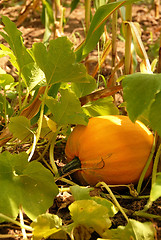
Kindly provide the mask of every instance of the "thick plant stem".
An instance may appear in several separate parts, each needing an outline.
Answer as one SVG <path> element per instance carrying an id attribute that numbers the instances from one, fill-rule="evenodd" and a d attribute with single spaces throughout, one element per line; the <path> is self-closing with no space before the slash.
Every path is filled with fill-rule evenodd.
<path id="1" fill-rule="evenodd" d="M 41 105 L 40 116 L 38 122 L 38 126 L 36 135 L 34 135 L 34 141 L 32 147 L 30 147 L 30 148 L 27 152 L 28 154 L 31 153 L 28 159 L 28 161 L 30 161 L 34 153 L 35 148 L 37 143 L 39 140 L 41 132 L 42 126 L 43 117 L 44 113 L 45 100 L 47 95 L 48 89 L 48 87 L 46 87 L 43 97 Z"/>
<path id="2" fill-rule="evenodd" d="M 158 149 L 156 155 L 153 166 L 152 179 L 152 183 L 151 184 L 153 185 L 155 183 L 156 179 L 157 170 L 160 157 L 161 153 L 161 144 L 160 144 Z"/>
<path id="3" fill-rule="evenodd" d="M 135 216 L 138 216 L 151 219 L 157 219 L 161 221 L 161 216 L 156 215 L 148 213 L 144 211 L 136 211 L 132 214 Z"/>
<path id="4" fill-rule="evenodd" d="M 90 23 L 90 18 L 91 4 L 91 0 L 85 0 L 85 19 L 86 33 L 87 34 L 89 29 Z"/>
<path id="5" fill-rule="evenodd" d="M 159 53 L 158 65 L 157 69 L 157 73 L 161 73 L 161 32 L 160 34 L 160 40 Z"/>
<path id="6" fill-rule="evenodd" d="M 23 238 L 23 240 L 27 240 L 27 238 L 26 229 L 23 227 L 24 223 L 23 215 L 22 206 L 20 206 L 19 211 L 20 222 L 22 226 L 21 227 Z"/>
<path id="7" fill-rule="evenodd" d="M 60 170 L 60 174 L 61 176 L 67 173 L 69 173 L 73 170 L 81 168 L 81 163 L 78 157 L 76 157 L 71 161 L 69 162 Z"/>
<path id="8" fill-rule="evenodd" d="M 140 194 L 141 189 L 144 178 L 150 164 L 152 160 L 155 150 L 156 142 L 154 137 L 154 140 L 150 155 L 149 156 L 148 160 L 143 170 L 138 183 L 137 189 L 137 193 Z"/>
<path id="9" fill-rule="evenodd" d="M 49 87 L 46 87 L 42 100 L 41 106 L 40 115 L 38 123 L 37 135 L 36 136 L 36 143 L 37 143 L 40 137 L 42 125 L 43 118 L 44 112 L 45 100 L 47 96 L 48 88 Z"/>
<path id="10" fill-rule="evenodd" d="M 115 67 L 116 57 L 117 39 L 117 17 L 118 15 L 117 10 L 113 13 L 112 18 L 112 68 L 113 68 Z"/>
<path id="11" fill-rule="evenodd" d="M 126 75 L 131 73 L 131 47 L 132 37 L 131 30 L 129 24 L 125 24 L 125 73 Z M 132 4 L 128 4 L 126 7 L 126 21 L 132 21 Z"/>
<path id="12" fill-rule="evenodd" d="M 160 144 L 156 154 L 153 166 L 152 176 L 151 187 L 151 189 L 156 181 L 157 170 L 159 161 L 161 154 L 161 144 Z M 150 197 L 149 200 L 145 206 L 144 209 L 144 211 L 146 211 L 152 206 L 153 200 L 152 202 Z"/>
<path id="13" fill-rule="evenodd" d="M 54 156 L 54 149 L 57 136 L 60 129 L 60 126 L 54 134 L 50 145 L 49 155 L 50 161 L 53 171 L 56 177 L 57 175 L 58 177 L 58 171 L 57 167 L 55 163 Z"/>
<path id="14" fill-rule="evenodd" d="M 108 191 L 115 205 L 120 211 L 123 215 L 127 221 L 128 223 L 129 221 L 128 216 L 126 214 L 123 209 L 120 205 L 115 196 L 107 184 L 103 182 L 100 182 L 95 186 L 98 187 L 101 185 Z"/>
<path id="15" fill-rule="evenodd" d="M 155 18 L 158 19 L 159 19 L 159 10 L 160 4 L 160 0 L 154 0 L 155 6 Z"/>
<path id="16" fill-rule="evenodd" d="M 1 218 L 7 221 L 7 222 L 11 222 L 16 225 L 21 227 L 22 228 L 23 228 L 29 231 L 33 231 L 33 228 L 24 224 L 22 224 L 19 222 L 1 213 L 0 214 L 0 218 Z"/>
<path id="17" fill-rule="evenodd" d="M 7 125 L 7 106 L 6 95 L 6 91 L 4 87 L 4 102 L 3 100 L 4 107 L 3 105 L 4 113 L 5 125 Z"/>
<path id="18" fill-rule="evenodd" d="M 21 99 L 21 71 L 20 69 L 18 80 L 19 82 L 18 89 L 19 103 L 19 109 L 20 111 L 22 106 Z"/>

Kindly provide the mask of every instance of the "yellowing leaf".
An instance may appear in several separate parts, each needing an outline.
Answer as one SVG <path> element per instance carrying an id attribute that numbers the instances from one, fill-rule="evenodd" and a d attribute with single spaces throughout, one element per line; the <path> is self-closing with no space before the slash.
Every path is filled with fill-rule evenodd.
<path id="1" fill-rule="evenodd" d="M 44 116 L 44 117 L 47 123 L 47 126 L 53 131 L 51 132 L 56 132 L 57 128 L 57 124 L 52 120 L 45 115 Z"/>
<path id="2" fill-rule="evenodd" d="M 141 34 L 140 27 L 139 29 L 138 23 L 130 22 L 125 22 L 125 23 L 130 25 L 128 26 L 130 26 L 133 39 L 133 44 L 134 42 L 135 49 L 139 57 L 143 60 L 144 60 L 145 67 L 147 72 L 152 73 L 150 64 L 147 54 L 140 36 Z"/>
<path id="3" fill-rule="evenodd" d="M 54 239 L 67 239 L 67 235 L 66 234 L 62 229 L 62 220 L 56 215 L 48 213 L 46 213 L 39 216 L 38 217 L 31 225 L 34 230 L 33 233 L 33 240 L 38 240 L 45 239 L 52 235 L 53 235 Z"/>
<path id="4" fill-rule="evenodd" d="M 111 225 L 111 221 L 110 221 L 107 207 L 104 206 L 100 204 L 98 204 L 93 200 L 80 200 L 73 202 L 69 207 L 70 213 L 74 222 L 75 227 L 77 227 L 80 225 L 82 225 L 88 228 L 93 228 L 98 234 L 102 235 L 104 231 L 110 227 Z"/>

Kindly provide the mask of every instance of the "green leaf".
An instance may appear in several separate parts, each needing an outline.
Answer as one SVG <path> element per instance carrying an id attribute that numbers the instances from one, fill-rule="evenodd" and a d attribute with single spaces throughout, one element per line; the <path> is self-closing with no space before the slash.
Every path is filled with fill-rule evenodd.
<path id="1" fill-rule="evenodd" d="M 49 39 L 51 35 L 52 31 L 52 27 L 54 27 L 54 18 L 53 13 L 52 2 L 47 0 L 44 0 L 43 3 L 42 18 L 43 23 L 45 26 L 45 31 L 43 39 L 43 42 L 47 42 Z"/>
<path id="2" fill-rule="evenodd" d="M 8 55 L 10 56 L 10 60 L 14 67 L 15 66 L 19 72 L 20 73 L 22 74 L 23 80 L 25 80 L 26 85 L 28 86 L 27 82 L 28 83 L 29 82 L 31 74 L 31 70 L 34 63 L 34 61 L 30 53 L 24 45 L 23 43 L 22 34 L 17 28 L 15 23 L 11 21 L 8 17 L 4 16 L 3 15 L 2 20 L 5 25 L 4 30 L 6 32 L 0 32 L 0 33 L 10 46 L 10 48 L 13 50 L 8 50 Z M 7 48 L 1 46 L 3 53 L 7 54 Z M 14 53 L 14 57 L 13 55 Z"/>
<path id="3" fill-rule="evenodd" d="M 5 56 L 9 56 L 9 59 L 12 65 L 17 69 L 18 69 L 18 64 L 17 66 L 16 58 L 12 50 L 4 45 L 2 44 L 0 44 L 0 49 L 1 47 L 0 54 L 0 58 L 4 57 Z"/>
<path id="4" fill-rule="evenodd" d="M 155 94 L 161 89 L 161 85 L 160 80 L 161 74 L 150 74 L 134 73 L 136 74 L 127 75 L 123 80 L 123 86 L 124 98 L 127 103 L 127 108 L 128 114 L 130 118 L 133 122 L 146 110 L 147 110 L 149 106 L 155 98 Z"/>
<path id="5" fill-rule="evenodd" d="M 10 120 L 9 126 L 9 130 L 12 132 L 14 137 L 19 139 L 22 140 L 27 139 L 32 136 L 32 133 L 30 129 L 30 120 L 23 116 L 18 116 L 16 117 L 12 117 Z"/>
<path id="6" fill-rule="evenodd" d="M 31 56 L 24 45 L 22 39 L 22 34 L 17 28 L 15 23 L 11 21 L 8 17 L 4 16 L 2 16 L 2 20 L 5 25 L 4 30 L 7 33 L 2 32 L 0 33 L 8 43 L 10 46 L 13 52 L 16 57 L 16 59 L 20 69 L 24 69 L 23 68 L 25 65 L 30 63 L 34 61 L 33 60 Z"/>
<path id="7" fill-rule="evenodd" d="M 98 8 L 93 18 L 85 41 L 80 48 L 76 51 L 77 57 L 77 62 L 79 62 L 85 58 L 88 54 L 90 52 L 96 47 L 96 45 L 100 38 L 104 30 L 104 26 L 108 17 L 116 10 L 123 5 L 126 1 L 120 1 L 116 2 L 108 3 L 107 4 L 102 6 Z"/>
<path id="8" fill-rule="evenodd" d="M 75 200 L 82 200 L 91 199 L 89 192 L 94 189 L 92 188 L 83 187 L 76 185 L 75 186 L 71 186 L 70 188 L 72 195 L 73 196 Z"/>
<path id="9" fill-rule="evenodd" d="M 9 88 L 9 85 L 14 82 L 14 78 L 10 75 L 8 74 L 0 74 L 0 86 L 4 87 L 2 88 L 5 89 Z"/>
<path id="10" fill-rule="evenodd" d="M 71 88 L 78 98 L 85 96 L 88 94 L 89 94 L 97 88 L 96 80 L 92 77 L 90 75 L 87 77 L 89 81 L 89 83 L 73 83 L 72 81 L 71 86 Z"/>
<path id="11" fill-rule="evenodd" d="M 41 43 L 37 43 L 33 44 L 33 51 L 35 58 L 36 61 L 38 65 L 45 74 L 48 85 L 51 84 L 61 82 L 88 82 L 88 74 L 87 74 L 85 66 L 83 64 L 79 64 L 75 62 L 75 55 L 72 49 L 72 43 L 65 37 L 61 37 L 56 39 L 49 42 L 49 46 L 48 51 L 45 46 L 45 45 Z"/>
<path id="12" fill-rule="evenodd" d="M 53 120 L 59 125 L 74 124 L 78 124 L 87 125 L 88 120 L 86 115 L 84 114 L 79 101 L 76 97 L 74 93 L 66 89 L 61 89 L 60 92 L 61 96 L 59 101 L 56 101 L 54 98 L 50 97 L 49 98 L 45 100 L 45 103 L 53 114 Z"/>
<path id="13" fill-rule="evenodd" d="M 72 0 L 70 6 L 70 10 L 71 8 L 70 13 L 71 13 L 75 10 L 80 0 Z"/>
<path id="14" fill-rule="evenodd" d="M 157 95 L 156 93 L 155 99 L 151 106 L 149 114 L 149 118 L 152 129 L 158 132 L 158 133 L 161 137 L 161 111 L 160 112 L 161 106 L 161 93 L 160 91 Z"/>
<path id="15" fill-rule="evenodd" d="M 146 222 L 142 223 L 138 221 L 131 219 L 130 218 L 128 224 L 124 227 L 125 226 L 120 226 L 116 229 L 108 230 L 103 234 L 104 239 L 105 238 L 117 240 L 154 240 L 155 238 L 155 230 L 153 224 L 150 222 Z"/>
<path id="16" fill-rule="evenodd" d="M 111 97 L 107 97 L 105 98 L 99 99 L 95 101 L 90 102 L 87 104 L 83 106 L 83 110 L 86 114 L 87 115 L 91 117 L 101 116 L 106 115 L 115 115 L 119 114 L 118 108 L 114 105 L 113 100 L 113 98 Z"/>
<path id="17" fill-rule="evenodd" d="M 0 156 L 0 183 L 1 189 L 0 208 L 0 212 L 12 218 L 16 218 L 19 211 L 19 207 L 22 206 L 25 212 L 30 219 L 34 220 L 39 215 L 46 212 L 46 211 L 53 203 L 53 199 L 58 193 L 58 189 L 54 182 L 54 178 L 51 172 L 47 169 L 40 163 L 35 161 L 28 163 L 27 158 L 28 158 L 27 153 L 23 152 L 19 154 L 11 154 L 5 150 Z"/>
<path id="18" fill-rule="evenodd" d="M 105 206 L 98 204 L 93 200 L 79 200 L 74 202 L 69 206 L 69 208 L 72 219 L 74 222 L 74 226 L 76 227 L 80 225 L 82 225 L 88 228 L 92 228 L 94 230 L 99 234 L 102 235 L 106 228 L 107 230 L 111 225 L 111 221 L 110 221 L 107 208 Z"/>
<path id="19" fill-rule="evenodd" d="M 95 196 L 95 197 L 90 198 L 96 202 L 96 203 L 106 207 L 107 208 L 109 217 L 113 217 L 118 211 L 114 204 L 110 201 L 104 198 Z"/>
<path id="20" fill-rule="evenodd" d="M 31 227 L 34 229 L 33 234 L 33 240 L 38 240 L 45 239 L 52 235 L 52 238 L 57 239 L 67 239 L 67 235 L 66 234 L 62 229 L 62 221 L 58 216 L 53 214 L 46 213 L 41 215 L 35 220 L 35 221 L 31 223 Z"/>
<path id="21" fill-rule="evenodd" d="M 34 63 L 33 65 L 32 63 L 31 70 L 31 74 L 30 79 L 28 83 L 29 89 L 29 91 L 32 91 L 35 87 L 40 86 L 42 86 L 43 83 L 45 83 L 45 77 L 44 72 L 37 66 L 38 65 Z"/>
<path id="22" fill-rule="evenodd" d="M 152 186 L 150 193 L 150 200 L 151 202 L 156 201 L 160 196 L 161 198 L 161 172 L 158 172 L 157 175 L 156 180 Z"/>

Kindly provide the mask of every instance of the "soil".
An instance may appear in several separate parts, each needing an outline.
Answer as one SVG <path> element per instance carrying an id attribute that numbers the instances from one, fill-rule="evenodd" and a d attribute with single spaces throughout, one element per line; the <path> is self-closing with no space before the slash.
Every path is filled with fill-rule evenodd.
<path id="1" fill-rule="evenodd" d="M 157 56 L 159 38 L 161 27 L 161 15 L 157 19 L 155 16 L 154 6 L 150 4 L 144 4 L 145 0 L 138 4 L 133 4 L 133 20 L 140 24 L 142 31 L 142 39 L 151 61 L 152 62 Z M 42 12 L 41 4 L 34 10 L 32 8 L 18 28 L 22 33 L 24 41 L 26 47 L 30 48 L 34 42 L 42 42 L 45 30 L 41 20 L 41 10 Z M 85 36 L 84 29 L 84 18 L 85 14 L 84 9 L 84 3 L 80 2 L 75 10 L 69 15 L 70 8 L 66 7 L 66 15 L 68 19 L 61 34 L 67 36 L 73 43 L 75 48 L 81 43 Z M 156 229 L 156 239 L 161 239 L 161 221 L 154 219 L 149 219 L 136 216 L 134 217 L 133 213 L 142 209 L 146 203 L 147 199 L 122 199 L 118 200 L 122 206 L 130 211 L 126 214 L 130 217 L 143 222 L 151 220 Z M 63 195 L 59 195 L 55 200 L 53 205 L 49 211 L 56 214 L 62 218 L 64 223 L 70 222 L 70 216 L 67 207 L 72 201 L 71 195 L 68 192 Z M 21 1 L 7 1 L 3 0 L 0 9 L 0 15 L 8 16 L 10 19 L 16 23 L 23 8 Z M 0 239 L 22 239 L 19 228 L 11 224 L 6 223 L 4 224 L 0 224 Z M 117 48 L 118 58 L 124 57 L 124 42 L 120 40 L 119 35 L 120 37 L 121 20 L 119 14 L 118 27 L 118 37 Z M 64 144 L 61 144 L 55 147 L 55 159 L 60 163 L 65 159 L 64 151 Z M 111 73 L 111 56 L 108 56 L 101 69 L 101 73 L 106 77 Z M 7 73 L 13 74 L 13 68 L 7 57 L 1 58 L 0 65 Z M 118 213 L 112 220 L 112 227 L 116 228 L 117 226 L 127 224 L 122 214 Z M 152 206 L 149 213 L 161 216 L 161 199 L 158 199 Z M 97 62 L 97 50 L 93 50 L 89 57 L 90 67 L 91 73 Z M 128 194 L 125 190 L 121 190 L 118 194 Z M 1 36 L 0 39 L 1 43 L 6 44 L 3 38 Z M 108 20 L 107 27 L 110 31 L 110 20 Z M 91 239 L 97 239 L 98 235 L 93 235 Z M 99 190 L 94 192 L 97 196 L 100 194 Z M 145 193 L 149 191 L 149 184 L 146 188 Z M 4 26 L 0 23 L 0 31 Z M 51 38 L 55 37 L 52 34 Z M 103 87 L 102 83 L 101 87 Z"/>

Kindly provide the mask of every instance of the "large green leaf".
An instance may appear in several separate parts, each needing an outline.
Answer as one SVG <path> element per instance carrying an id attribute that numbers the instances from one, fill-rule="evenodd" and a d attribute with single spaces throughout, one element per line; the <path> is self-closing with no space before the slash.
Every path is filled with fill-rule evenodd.
<path id="1" fill-rule="evenodd" d="M 93 117 L 99 116 L 102 115 L 102 116 L 105 115 L 115 115 L 119 114 L 118 108 L 114 105 L 113 100 L 113 98 L 111 97 L 107 97 L 105 98 L 99 99 L 95 101 L 90 102 L 83 106 L 83 110 L 88 116 Z"/>
<path id="2" fill-rule="evenodd" d="M 47 83 L 50 84 L 61 82 L 88 82 L 88 75 L 85 67 L 83 64 L 79 64 L 75 62 L 75 55 L 72 49 L 72 43 L 65 37 L 61 37 L 56 39 L 49 42 L 49 46 L 48 50 L 43 43 L 37 43 L 33 44 L 33 51 L 35 58 L 36 61 L 38 65 L 45 74 Z"/>
<path id="3" fill-rule="evenodd" d="M 127 109 L 130 119 L 134 122 L 144 111 L 148 109 L 150 105 L 155 98 L 156 93 L 161 89 L 161 84 L 160 80 L 161 74 L 150 74 L 134 73 L 136 74 L 127 75 L 123 80 L 123 86 L 124 98 L 127 103 Z"/>
<path id="4" fill-rule="evenodd" d="M 50 97 L 49 98 L 45 100 L 45 103 L 53 114 L 53 120 L 59 125 L 74 124 L 78 124 L 87 125 L 88 120 L 86 114 L 84 114 L 79 101 L 77 97 L 76 97 L 74 93 L 66 89 L 61 89 L 60 92 L 61 96 L 59 101 L 56 101 L 54 98 Z"/>
<path id="5" fill-rule="evenodd" d="M 13 218 L 16 218 L 19 211 L 19 207 L 22 206 L 26 214 L 33 220 L 39 215 L 45 212 L 53 203 L 53 199 L 58 193 L 58 189 L 54 181 L 54 178 L 51 172 L 47 169 L 40 163 L 35 161 L 28 163 L 27 158 L 28 158 L 27 153 L 23 152 L 19 154 L 11 154 L 7 151 L 0 154 L 0 184 L 1 188 L 0 207 L 0 212 L 4 214 Z"/>
<path id="6" fill-rule="evenodd" d="M 138 221 L 131 219 L 130 218 L 128 223 L 125 227 L 123 226 L 119 226 L 117 229 L 107 230 L 103 235 L 104 238 L 118 240 L 154 240 L 155 238 L 155 230 L 153 224 L 149 222 L 146 222 L 142 223 Z"/>

